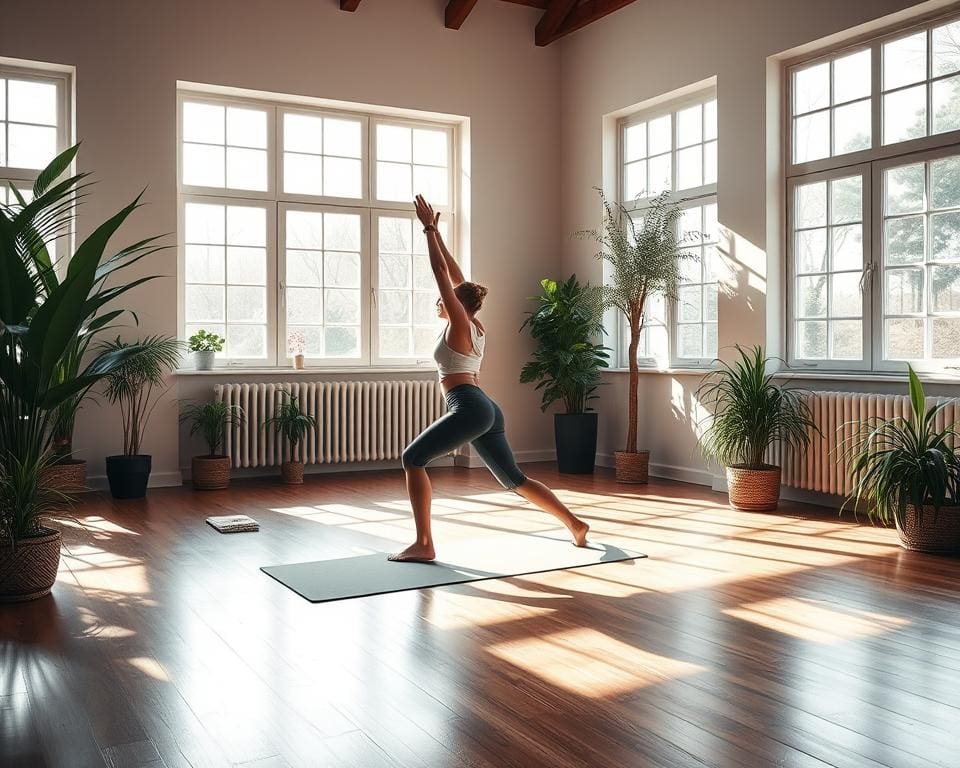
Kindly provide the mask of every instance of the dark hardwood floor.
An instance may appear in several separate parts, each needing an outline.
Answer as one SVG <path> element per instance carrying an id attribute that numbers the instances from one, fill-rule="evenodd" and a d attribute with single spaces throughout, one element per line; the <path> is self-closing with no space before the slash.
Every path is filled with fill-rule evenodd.
<path id="1" fill-rule="evenodd" d="M 257 570 L 264 565 L 396 549 L 411 532 L 400 472 L 312 475 L 299 489 L 268 480 L 235 482 L 228 492 L 155 489 L 144 502 L 119 502 L 91 493 L 65 524 L 61 575 L 50 599 L 0 608 L 0 767 L 165 766 L 169 768 L 327 766 L 446 768 L 766 766 L 923 768 L 960 765 L 960 561 L 901 551 L 895 533 L 839 518 L 834 511 L 785 503 L 778 514 L 740 513 L 727 509 L 725 496 L 694 486 L 662 481 L 639 487 L 617 485 L 605 469 L 593 477 L 560 476 L 547 464 L 529 468 L 592 524 L 594 539 L 648 552 L 646 560 L 323 604 L 310 604 Z M 482 470 L 441 469 L 434 472 L 437 544 L 458 537 L 553 529 L 552 521 L 500 487 Z M 260 533 L 223 536 L 204 524 L 206 515 L 243 512 L 262 522 Z"/>

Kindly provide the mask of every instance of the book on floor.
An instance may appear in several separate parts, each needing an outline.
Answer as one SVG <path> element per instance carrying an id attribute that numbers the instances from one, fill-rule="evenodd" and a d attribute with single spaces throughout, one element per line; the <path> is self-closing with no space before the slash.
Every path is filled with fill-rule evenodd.
<path id="1" fill-rule="evenodd" d="M 250 532 L 259 530 L 259 523 L 251 517 L 244 515 L 227 515 L 225 516 L 214 516 L 206 518 L 206 522 L 217 530 L 222 533 Z"/>

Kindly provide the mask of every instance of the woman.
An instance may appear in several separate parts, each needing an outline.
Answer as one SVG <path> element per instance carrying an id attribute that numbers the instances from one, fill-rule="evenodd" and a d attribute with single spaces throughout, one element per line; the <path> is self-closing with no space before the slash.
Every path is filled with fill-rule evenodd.
<path id="1" fill-rule="evenodd" d="M 543 484 L 524 475 L 517 465 L 505 436 L 503 415 L 499 407 L 480 389 L 478 379 L 485 342 L 484 328 L 475 317 L 487 292 L 486 288 L 464 280 L 462 272 L 442 241 L 436 225 L 440 217 L 419 194 L 415 201 L 417 215 L 426 233 L 431 267 L 439 289 L 438 315 L 448 322 L 433 351 L 448 412 L 425 430 L 404 450 L 402 460 L 416 527 L 417 541 L 401 552 L 389 557 L 392 561 L 427 562 L 436 559 L 431 530 L 431 485 L 425 468 L 428 463 L 469 442 L 500 483 L 555 517 L 567 527 L 576 546 L 585 546 L 589 526 L 577 517 Z"/>

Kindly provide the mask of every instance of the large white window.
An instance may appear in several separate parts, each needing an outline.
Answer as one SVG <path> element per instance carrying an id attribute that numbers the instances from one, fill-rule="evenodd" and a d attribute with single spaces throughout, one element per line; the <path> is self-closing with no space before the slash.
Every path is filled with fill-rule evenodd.
<path id="1" fill-rule="evenodd" d="M 301 347 L 309 366 L 426 365 L 441 326 L 436 315 L 437 294 L 426 253 L 426 240 L 411 211 L 413 194 L 423 193 L 442 214 L 441 230 L 451 247 L 456 225 L 456 125 L 252 99 L 235 99 L 184 91 L 180 93 L 181 329 L 186 337 L 201 328 L 227 337 L 220 365 L 287 366 Z"/>
<path id="2" fill-rule="evenodd" d="M 790 363 L 797 367 L 849 370 L 902 370 L 906 361 L 924 371 L 954 370 L 960 356 L 960 21 L 947 17 L 920 27 L 897 31 L 851 48 L 788 67 L 788 284 L 787 329 Z"/>
<path id="3" fill-rule="evenodd" d="M 644 211 L 655 196 L 665 191 L 672 191 L 683 208 L 680 236 L 688 235 L 684 250 L 698 256 L 699 260 L 684 260 L 679 302 L 667 303 L 659 296 L 648 297 L 637 356 L 639 364 L 649 367 L 683 366 L 701 367 L 710 365 L 717 354 L 717 182 L 717 104 L 715 92 L 711 90 L 694 94 L 627 117 L 620 122 L 620 169 L 618 197 L 640 227 Z M 620 319 L 617 344 L 620 365 L 627 365 L 629 333 L 625 319 Z"/>

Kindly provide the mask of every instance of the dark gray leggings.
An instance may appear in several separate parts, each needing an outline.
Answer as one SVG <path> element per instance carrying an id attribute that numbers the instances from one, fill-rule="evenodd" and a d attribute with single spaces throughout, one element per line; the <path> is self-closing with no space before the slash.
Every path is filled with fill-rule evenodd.
<path id="1" fill-rule="evenodd" d="M 423 468 L 432 461 L 449 453 L 468 442 L 473 446 L 484 463 L 504 488 L 515 489 L 525 481 L 526 477 L 519 468 L 507 441 L 504 429 L 504 418 L 500 408 L 477 385 L 458 385 L 446 394 L 447 413 L 427 428 L 407 446 L 402 455 L 403 466 Z"/>

